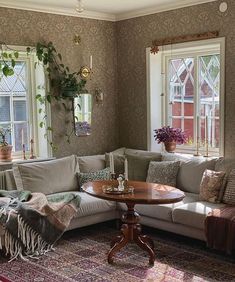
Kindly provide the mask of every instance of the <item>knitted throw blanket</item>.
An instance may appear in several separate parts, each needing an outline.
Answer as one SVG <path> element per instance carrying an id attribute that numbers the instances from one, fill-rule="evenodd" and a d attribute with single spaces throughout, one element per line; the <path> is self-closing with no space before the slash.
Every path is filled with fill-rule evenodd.
<path id="1" fill-rule="evenodd" d="M 80 204 L 80 197 L 74 193 L 65 193 L 55 194 L 47 196 L 41 193 L 32 193 L 28 191 L 8 191 L 0 190 L 0 250 L 4 250 L 5 254 L 10 256 L 10 260 L 20 257 L 24 259 L 41 255 L 53 249 L 54 244 L 62 235 L 70 223 L 71 220 L 75 215 Z"/>

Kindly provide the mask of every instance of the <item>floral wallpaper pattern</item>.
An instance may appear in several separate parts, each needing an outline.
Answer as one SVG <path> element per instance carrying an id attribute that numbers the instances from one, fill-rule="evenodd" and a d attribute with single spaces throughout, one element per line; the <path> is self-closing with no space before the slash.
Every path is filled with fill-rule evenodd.
<path id="1" fill-rule="evenodd" d="M 235 157 L 235 117 L 234 113 L 235 105 L 235 27 L 235 0 L 227 0 L 228 5 L 228 9 L 226 13 L 219 12 L 219 4 L 223 1 L 217 1 L 209 3 L 160 13 L 127 20 L 117 22 L 118 55 L 118 84 L 119 100 L 122 101 L 119 111 L 120 125 L 121 130 L 120 139 L 120 145 L 128 147 L 143 149 L 147 149 L 147 116 L 146 77 L 146 48 L 151 46 L 152 40 L 183 35 L 200 33 L 218 30 L 221 37 L 226 37 L 226 80 L 225 103 L 225 155 L 228 157 Z"/>
<path id="2" fill-rule="evenodd" d="M 121 146 L 143 149 L 147 149 L 147 121 L 146 72 L 146 48 L 151 45 L 152 40 L 175 36 L 206 32 L 216 30 L 220 31 L 220 36 L 226 37 L 226 75 L 225 120 L 225 155 L 231 157 L 235 157 L 235 117 L 234 113 L 235 105 L 235 54 L 235 0 L 227 0 L 228 10 L 225 14 L 220 13 L 218 8 L 221 1 L 217 1 L 209 3 L 160 13 L 121 21 L 116 23 L 104 21 L 57 15 L 12 9 L 0 8 L 0 41 L 13 45 L 33 46 L 38 41 L 53 41 L 58 50 L 62 53 L 65 63 L 69 65 L 71 69 L 78 70 L 81 65 L 88 64 L 90 54 L 93 55 L 94 73 L 87 86 L 92 92 L 97 85 L 105 92 L 104 105 L 94 105 L 92 120 L 92 135 L 85 137 L 72 137 L 71 144 L 67 143 L 64 134 L 67 126 L 64 122 L 67 118 L 62 108 L 57 105 L 53 105 L 52 112 L 52 125 L 55 129 L 54 140 L 60 149 L 55 153 L 56 157 L 72 154 L 84 155 L 102 153 Z M 79 34 L 83 41 L 77 47 L 72 41 L 75 34 Z"/>
<path id="3" fill-rule="evenodd" d="M 93 74 L 92 78 L 87 85 L 88 90 L 94 93 L 95 87 L 101 88 L 104 94 L 104 101 L 103 105 L 98 105 L 94 104 L 92 120 L 92 135 L 84 137 L 77 137 L 73 134 L 70 145 L 66 142 L 66 138 L 64 134 L 68 126 L 65 122 L 71 116 L 67 117 L 63 108 L 57 105 L 53 105 L 52 110 L 52 124 L 54 131 L 53 141 L 58 147 L 58 151 L 54 155 L 58 157 L 73 154 L 81 155 L 102 153 L 109 151 L 118 147 L 118 123 L 117 106 L 118 100 L 116 86 L 117 74 L 116 70 L 117 66 L 117 57 L 115 23 L 90 19 L 49 14 L 29 11 L 0 8 L 0 41 L 10 45 L 33 46 L 39 41 L 52 41 L 59 52 L 62 54 L 64 63 L 68 65 L 71 70 L 78 71 L 82 65 L 89 64 L 89 56 L 93 54 Z M 73 38 L 75 34 L 81 35 L 81 44 L 77 46 L 73 42 Z"/>

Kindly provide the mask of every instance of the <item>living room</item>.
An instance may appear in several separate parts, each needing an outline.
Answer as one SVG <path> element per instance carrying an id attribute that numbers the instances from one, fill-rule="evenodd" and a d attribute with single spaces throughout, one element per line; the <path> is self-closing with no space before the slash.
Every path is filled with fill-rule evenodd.
<path id="1" fill-rule="evenodd" d="M 79 193 L 78 208 L 82 215 L 65 228 L 64 222 L 57 225 L 67 231 L 55 245 L 55 251 L 45 252 L 37 260 L 17 251 L 0 258 L 0 281 L 213 281 L 235 281 L 234 264 L 234 244 L 228 252 L 210 246 L 205 234 L 204 221 L 213 210 L 235 205 L 234 185 L 229 177 L 235 162 L 234 112 L 235 100 L 232 95 L 235 87 L 233 57 L 235 49 L 234 25 L 235 4 L 234 0 L 180 0 L 110 1 L 72 0 L 68 1 L 0 0 L 1 44 L 0 127 L 5 129 L 5 141 L 12 149 L 9 159 L 0 161 L 0 189 L 23 191 L 40 192 L 44 195 L 78 190 L 76 186 L 78 171 L 80 187 L 88 181 L 103 179 L 124 175 L 124 187 L 128 180 L 153 182 L 178 188 L 174 193 L 170 190 L 165 192 L 172 202 L 160 202 L 154 197 L 136 205 L 143 228 L 143 233 L 154 239 L 155 251 L 153 255 L 151 244 L 138 235 L 144 245 L 143 250 L 135 244 L 129 244 L 107 260 L 111 240 L 120 232 L 115 225 L 126 208 L 116 200 L 92 195 L 95 190 Z M 187 138 L 177 145 L 174 153 L 167 153 L 162 141 L 156 138 L 156 130 L 168 125 L 186 132 Z M 218 195 L 219 203 L 210 199 L 198 203 L 204 174 L 208 169 L 224 188 Z M 62 77 L 64 72 L 76 75 L 77 98 L 60 96 L 60 87 L 51 83 Z M 157 164 L 153 171 L 172 172 L 174 176 L 167 174 L 167 183 L 158 182 L 162 175 L 158 175 L 158 181 L 149 175 L 152 162 L 173 162 L 164 167 Z M 231 219 L 227 228 L 235 229 Z M 51 59 L 43 60 L 50 50 Z M 67 202 L 68 210 L 72 213 L 71 203 Z M 11 242 L 9 235 L 7 242 L 10 251 Z M 129 186 L 138 191 L 138 184 Z M 42 188 L 36 189 L 36 179 Z M 194 210 L 201 216 L 194 217 Z M 53 248 L 52 244 L 47 246 L 48 250 Z M 102 176 L 95 173 L 102 170 Z M 154 213 L 162 215 L 157 219 Z M 225 240 L 221 234 L 218 239 Z"/>

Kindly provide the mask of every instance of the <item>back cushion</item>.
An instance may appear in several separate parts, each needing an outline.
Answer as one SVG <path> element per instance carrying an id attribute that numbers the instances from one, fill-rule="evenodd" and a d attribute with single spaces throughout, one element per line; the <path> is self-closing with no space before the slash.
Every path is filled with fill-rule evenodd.
<path id="1" fill-rule="evenodd" d="M 0 190 L 14 190 L 18 189 L 16 187 L 15 179 L 13 174 L 13 170 L 11 169 L 12 170 L 8 170 L 2 171 L 0 173 Z"/>
<path id="2" fill-rule="evenodd" d="M 117 176 L 124 173 L 124 168 L 125 156 L 120 154 L 117 154 L 113 152 L 114 164 L 114 170 Z M 105 155 L 106 167 L 110 167 L 110 155 L 109 153 L 105 153 Z"/>
<path id="3" fill-rule="evenodd" d="M 77 157 L 79 165 L 80 172 L 86 173 L 91 172 L 95 172 L 101 170 L 105 168 L 105 155 L 94 155 L 92 156 L 87 156 Z"/>
<path id="4" fill-rule="evenodd" d="M 200 158 L 194 158 L 194 159 L 183 162 L 181 164 L 177 177 L 177 188 L 178 188 L 184 191 L 199 194 L 200 190 L 200 185 L 202 178 L 203 174 L 206 169 L 213 170 L 215 169 L 215 165 L 216 159 L 208 160 L 207 160 Z"/>
<path id="5" fill-rule="evenodd" d="M 161 159 L 161 154 L 159 158 L 159 155 L 155 156 L 136 155 L 126 154 L 127 159 L 128 163 L 128 176 L 129 180 L 142 181 L 146 181 L 149 164 L 152 161 L 160 161 Z"/>
<path id="6" fill-rule="evenodd" d="M 26 164 L 18 164 L 13 167 L 13 171 L 17 188 L 17 190 L 27 190 L 33 192 L 41 192 L 45 194 L 49 194 L 61 192 L 74 191 L 78 190 L 78 183 L 76 175 L 79 170 L 76 157 L 75 155 L 63 158 L 45 162 L 38 162 Z"/>
<path id="7" fill-rule="evenodd" d="M 123 155 L 125 154 L 125 152 L 126 148 L 124 147 L 122 147 L 117 149 L 111 152 L 114 154 Z"/>
<path id="8" fill-rule="evenodd" d="M 148 151 L 133 149 L 126 149 L 125 151 L 125 155 L 128 155 L 143 156 L 155 158 L 156 161 L 160 161 L 162 160 L 162 156 L 161 153 Z"/>

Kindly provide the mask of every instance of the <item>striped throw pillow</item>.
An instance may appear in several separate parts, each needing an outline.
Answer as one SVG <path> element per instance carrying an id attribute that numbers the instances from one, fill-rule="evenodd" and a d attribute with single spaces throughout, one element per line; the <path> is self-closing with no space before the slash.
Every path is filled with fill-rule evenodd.
<path id="1" fill-rule="evenodd" d="M 223 198 L 223 202 L 227 204 L 235 205 L 235 169 L 232 169 L 227 179 L 227 185 L 225 189 L 225 192 Z"/>

